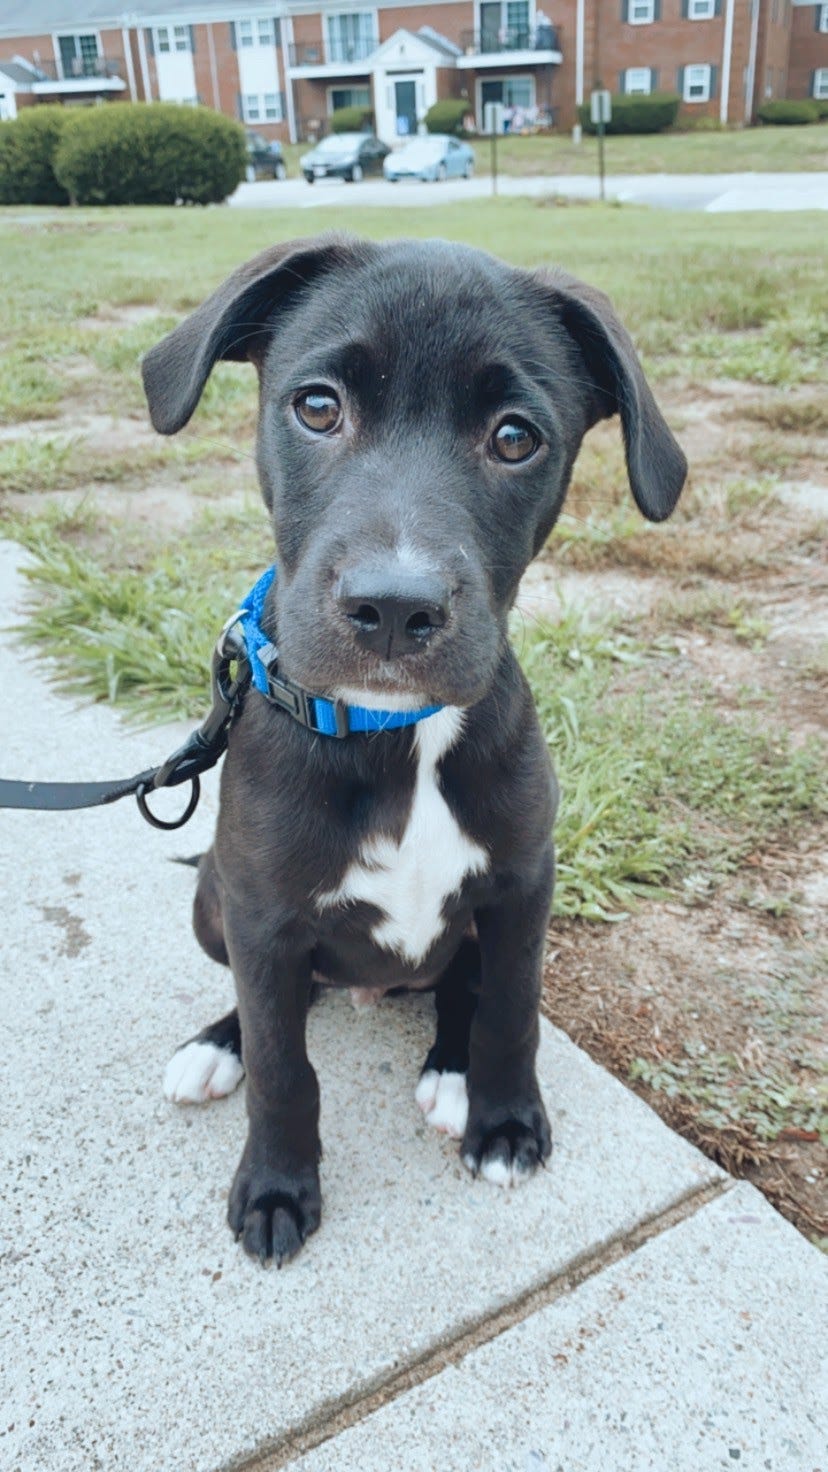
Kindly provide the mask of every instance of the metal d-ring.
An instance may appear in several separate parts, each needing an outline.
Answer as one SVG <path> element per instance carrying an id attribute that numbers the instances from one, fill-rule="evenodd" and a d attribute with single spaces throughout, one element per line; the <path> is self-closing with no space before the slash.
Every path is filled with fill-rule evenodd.
<path id="1" fill-rule="evenodd" d="M 148 790 L 157 790 L 147 783 L 142 783 L 135 792 L 136 800 L 141 814 L 147 822 L 156 828 L 164 830 L 175 830 L 185 825 L 194 813 L 200 799 L 200 782 L 198 774 L 194 774 L 190 779 L 191 791 L 187 806 L 182 815 L 173 821 L 162 820 L 152 813 L 147 803 L 146 796 Z"/>

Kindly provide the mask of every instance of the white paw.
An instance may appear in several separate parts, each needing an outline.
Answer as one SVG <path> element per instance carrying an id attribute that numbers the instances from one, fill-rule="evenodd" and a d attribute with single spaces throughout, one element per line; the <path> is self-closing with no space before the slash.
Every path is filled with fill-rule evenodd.
<path id="1" fill-rule="evenodd" d="M 237 1087 L 244 1074 L 242 1063 L 233 1051 L 220 1048 L 214 1044 L 191 1041 L 178 1050 L 171 1058 L 165 1070 L 163 1087 L 165 1098 L 176 1103 L 202 1103 L 228 1095 Z"/>
<path id="2" fill-rule="evenodd" d="M 415 1099 L 429 1123 L 438 1130 L 458 1139 L 463 1138 L 468 1114 L 468 1099 L 464 1074 L 457 1072 L 440 1072 L 436 1070 L 428 1070 L 421 1076 L 415 1092 Z"/>
<path id="3" fill-rule="evenodd" d="M 465 1155 L 462 1162 L 474 1176 L 506 1189 L 523 1184 L 531 1178 L 534 1173 L 533 1169 L 527 1168 L 517 1161 L 507 1162 L 500 1158 L 483 1159 L 479 1167 L 471 1155 Z"/>

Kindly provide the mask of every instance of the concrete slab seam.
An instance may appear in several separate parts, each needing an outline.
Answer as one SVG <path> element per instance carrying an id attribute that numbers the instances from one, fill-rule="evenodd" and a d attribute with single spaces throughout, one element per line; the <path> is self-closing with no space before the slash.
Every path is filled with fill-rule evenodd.
<path id="1" fill-rule="evenodd" d="M 381 1407 L 463 1360 L 470 1352 L 495 1339 L 546 1306 L 577 1289 L 584 1282 L 638 1252 L 653 1239 L 680 1225 L 714 1200 L 730 1191 L 738 1183 L 726 1176 L 700 1187 L 693 1187 L 665 1209 L 572 1261 L 564 1270 L 528 1290 L 496 1312 L 462 1326 L 459 1331 L 388 1377 L 380 1378 L 373 1387 L 363 1387 L 354 1399 L 338 1398 L 318 1408 L 305 1422 L 269 1445 L 224 1463 L 216 1472 L 276 1472 L 371 1416 Z"/>

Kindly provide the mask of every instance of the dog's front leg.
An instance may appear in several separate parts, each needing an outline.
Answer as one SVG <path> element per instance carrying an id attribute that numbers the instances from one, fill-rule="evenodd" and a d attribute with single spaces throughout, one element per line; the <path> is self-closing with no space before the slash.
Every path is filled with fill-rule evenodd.
<path id="1" fill-rule="evenodd" d="M 265 1263 L 274 1258 L 279 1266 L 298 1252 L 308 1235 L 320 1225 L 321 1208 L 318 1163 L 320 1157 L 318 1081 L 306 1053 L 305 1026 L 311 987 L 311 957 L 294 939 L 262 932 L 248 920 L 225 910 L 225 933 L 237 990 L 247 1083 L 248 1137 L 229 1197 L 228 1218 L 230 1227 L 250 1255 Z"/>
<path id="2" fill-rule="evenodd" d="M 533 885 L 512 887 L 500 903 L 478 911 L 475 917 L 481 952 L 481 988 L 471 1027 L 468 1076 L 469 1114 L 461 1151 L 465 1163 L 474 1174 L 506 1187 L 528 1177 L 552 1152 L 551 1132 L 536 1078 L 535 1060 L 539 1039 L 539 1010 L 545 937 L 554 880 L 554 858 L 550 847 Z"/>

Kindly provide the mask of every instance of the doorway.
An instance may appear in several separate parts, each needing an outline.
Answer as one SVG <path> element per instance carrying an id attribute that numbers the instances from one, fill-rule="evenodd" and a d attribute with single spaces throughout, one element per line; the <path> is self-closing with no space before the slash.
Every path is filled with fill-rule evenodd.
<path id="1" fill-rule="evenodd" d="M 396 131 L 397 136 L 404 137 L 416 135 L 417 131 L 417 89 L 415 79 L 411 78 L 395 79 L 394 88 Z"/>

